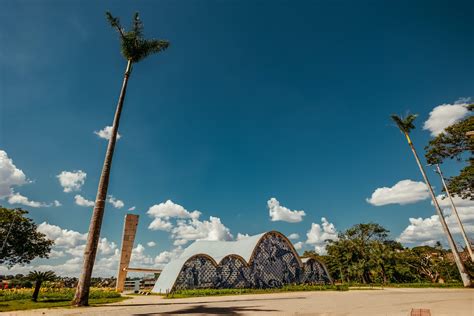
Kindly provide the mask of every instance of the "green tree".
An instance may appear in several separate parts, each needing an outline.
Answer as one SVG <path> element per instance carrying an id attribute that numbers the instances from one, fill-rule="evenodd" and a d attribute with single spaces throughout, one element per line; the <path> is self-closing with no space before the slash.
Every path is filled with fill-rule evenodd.
<path id="1" fill-rule="evenodd" d="M 32 300 L 35 302 L 37 301 L 42 282 L 47 281 L 53 281 L 57 278 L 54 272 L 52 271 L 43 271 L 45 272 L 37 271 L 32 271 L 28 274 L 27 278 L 35 282 L 35 286 L 34 291 L 32 296 Z"/>
<path id="2" fill-rule="evenodd" d="M 460 172 L 457 176 L 452 177 L 448 179 L 447 184 L 448 189 L 451 194 L 460 196 L 465 199 L 474 199 L 474 159 L 472 155 L 474 151 L 474 137 L 466 135 L 467 133 L 474 130 L 474 116 L 470 115 L 465 119 L 446 128 L 444 132 L 433 138 L 425 148 L 426 152 L 425 154 L 427 162 L 431 164 L 440 164 L 447 159 L 454 159 L 460 161 L 464 160 L 467 164 Z M 470 112 L 474 112 L 474 104 L 470 104 L 468 108 Z"/>
<path id="3" fill-rule="evenodd" d="M 401 247 L 399 244 L 387 239 L 389 231 L 377 223 L 356 224 L 344 232 L 338 235 L 338 240 L 334 241 L 330 241 L 326 248 L 328 253 L 328 257 L 324 259 L 331 274 L 334 279 L 339 279 L 344 282 L 351 282 L 372 283 L 377 281 L 384 282 L 388 282 L 392 269 L 390 265 L 394 264 L 392 259 L 395 246 Z"/>
<path id="4" fill-rule="evenodd" d="M 29 212 L 20 208 L 14 209 L 9 209 L 0 206 L 0 264 L 10 267 L 17 264 L 29 264 L 35 257 L 48 258 L 52 246 L 54 242 L 48 239 L 45 234 L 37 231 L 37 225 L 29 218 L 25 216 Z"/>
<path id="5" fill-rule="evenodd" d="M 447 225 L 443 214 L 437 200 L 430 183 L 428 179 L 425 171 L 421 163 L 415 148 L 409 136 L 410 132 L 415 128 L 414 121 L 418 115 L 411 114 L 404 118 L 402 118 L 396 115 L 391 116 L 392 120 L 395 122 L 402 133 L 406 138 L 409 146 L 414 156 L 428 189 L 430 194 L 438 216 L 446 236 L 449 244 L 452 251 L 460 274 L 463 281 L 464 286 L 468 287 L 471 286 L 471 282 L 463 263 L 460 257 L 455 244 L 452 236 Z"/>
<path id="6" fill-rule="evenodd" d="M 98 245 L 105 206 L 112 162 L 122 110 L 128 82 L 131 72 L 133 64 L 142 60 L 148 56 L 162 51 L 168 48 L 169 44 L 168 41 L 152 39 L 148 40 L 143 38 L 143 26 L 138 13 L 134 13 L 131 31 L 126 31 L 120 24 L 119 18 L 113 17 L 110 12 L 106 12 L 106 16 L 111 26 L 117 30 L 121 43 L 121 52 L 127 63 L 121 90 L 113 122 L 111 135 L 108 145 L 100 178 L 96 197 L 94 210 L 91 218 L 88 237 L 84 254 L 84 260 L 81 274 L 73 302 L 77 306 L 87 306 L 92 273 Z"/>

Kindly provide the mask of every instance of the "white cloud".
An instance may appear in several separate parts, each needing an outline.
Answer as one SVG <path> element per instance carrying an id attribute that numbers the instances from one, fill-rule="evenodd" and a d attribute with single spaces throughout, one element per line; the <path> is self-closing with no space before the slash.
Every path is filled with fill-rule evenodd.
<path id="1" fill-rule="evenodd" d="M 430 112 L 428 120 L 424 122 L 423 130 L 429 130 L 432 136 L 436 136 L 444 132 L 445 128 L 459 121 L 468 114 L 467 103 L 456 103 L 454 104 L 443 104 L 436 107 Z"/>
<path id="2" fill-rule="evenodd" d="M 122 200 L 117 199 L 111 195 L 109 195 L 107 201 L 111 204 L 116 208 L 120 209 L 124 207 L 125 204 L 124 203 Z"/>
<path id="3" fill-rule="evenodd" d="M 149 224 L 148 228 L 152 230 L 156 230 L 169 231 L 173 228 L 173 225 L 169 222 L 160 218 L 156 218 Z"/>
<path id="4" fill-rule="evenodd" d="M 35 259 L 31 264 L 23 266 L 17 265 L 10 270 L 2 266 L 0 268 L 0 274 L 9 274 L 24 273 L 33 270 L 38 270 L 42 271 L 51 270 L 55 271 L 58 275 L 69 276 L 78 276 L 81 270 L 84 251 L 87 238 L 87 233 L 83 234 L 73 230 L 65 229 L 55 225 L 44 222 L 38 225 L 38 231 L 43 233 L 50 239 L 55 241 L 50 255 L 51 259 L 59 260 L 61 262 L 53 264 L 43 259 Z M 111 241 L 104 237 L 100 238 L 96 262 L 94 268 L 94 276 L 103 276 L 107 277 L 114 276 L 118 265 L 119 255 L 119 250 L 115 242 Z M 48 262 L 48 264 L 43 264 L 43 262 Z"/>
<path id="5" fill-rule="evenodd" d="M 202 214 L 198 211 L 188 212 L 184 207 L 171 201 L 172 200 L 167 200 L 166 202 L 154 205 L 148 209 L 147 214 L 153 217 L 158 218 L 163 218 L 167 219 L 172 218 L 192 218 L 197 219 Z"/>
<path id="6" fill-rule="evenodd" d="M 193 240 L 232 240 L 233 237 L 228 228 L 221 222 L 220 218 L 216 217 L 210 216 L 209 221 L 201 221 L 197 219 L 192 219 L 187 221 L 183 220 L 178 221 L 177 226 L 172 229 L 172 236 L 176 239 L 192 241 Z"/>
<path id="7" fill-rule="evenodd" d="M 288 238 L 288 239 L 292 240 L 296 240 L 300 238 L 299 234 L 295 233 L 293 233 L 289 235 Z"/>
<path id="8" fill-rule="evenodd" d="M 51 204 L 50 204 L 39 202 L 29 200 L 28 198 L 24 196 L 19 193 L 14 193 L 8 197 L 8 203 L 13 204 L 19 204 L 27 206 L 36 208 L 39 207 L 49 207 L 53 205 Z"/>
<path id="9" fill-rule="evenodd" d="M 150 242 L 147 242 L 147 246 L 149 247 L 153 247 L 156 246 L 156 242 L 152 241 L 148 241 Z"/>
<path id="10" fill-rule="evenodd" d="M 75 198 L 75 204 L 79 205 L 80 206 L 87 207 L 91 207 L 95 205 L 95 202 L 86 199 L 80 195 L 75 195 L 74 200 Z"/>
<path id="11" fill-rule="evenodd" d="M 250 234 L 244 234 L 238 233 L 237 236 L 237 240 L 240 240 L 245 239 L 251 236 L 248 235 Z"/>
<path id="12" fill-rule="evenodd" d="M 403 205 L 418 202 L 429 198 L 429 194 L 427 186 L 424 182 L 416 182 L 408 179 L 400 181 L 391 188 L 387 187 L 377 188 L 372 194 L 371 198 L 367 198 L 366 201 L 371 204 L 376 206 L 380 206 L 390 204 L 398 204 Z"/>
<path id="13" fill-rule="evenodd" d="M 326 254 L 326 248 L 327 240 L 338 240 L 337 231 L 333 223 L 329 223 L 325 217 L 322 217 L 321 220 L 322 224 L 312 223 L 311 228 L 307 233 L 307 237 L 306 244 L 315 245 L 315 251 L 320 254 Z"/>
<path id="14" fill-rule="evenodd" d="M 54 247 L 67 248 L 73 248 L 86 241 L 87 237 L 87 234 L 82 234 L 76 231 L 66 229 L 62 229 L 61 227 L 44 222 L 38 226 L 38 231 L 46 235 L 48 239 L 54 240 L 55 244 Z"/>
<path id="15" fill-rule="evenodd" d="M 148 228 L 154 230 L 158 230 L 169 231 L 174 227 L 170 221 L 171 218 L 190 219 L 197 219 L 202 214 L 198 211 L 188 212 L 184 207 L 171 201 L 170 199 L 165 202 L 151 206 L 147 212 L 149 216 L 155 218 L 150 224 Z"/>
<path id="16" fill-rule="evenodd" d="M 418 245 L 433 245 L 436 241 L 440 241 L 446 245 L 446 238 L 437 214 L 426 218 L 409 218 L 409 224 L 403 231 L 397 239 L 400 242 L 411 246 Z M 474 234 L 474 201 L 457 197 L 453 198 L 460 218 L 467 234 Z M 465 246 L 460 236 L 460 229 L 457 220 L 451 211 L 451 207 L 449 199 L 442 199 L 443 196 L 439 195 L 437 199 L 443 211 L 448 226 L 451 232 L 460 243 L 457 244 Z"/>
<path id="17" fill-rule="evenodd" d="M 269 214 L 271 218 L 271 221 L 283 221 L 293 223 L 300 222 L 304 219 L 301 218 L 306 215 L 303 210 L 299 211 L 293 211 L 285 207 L 280 205 L 279 201 L 275 198 L 272 198 L 266 202 L 269 209 Z"/>
<path id="18" fill-rule="evenodd" d="M 29 200 L 29 198 L 21 194 L 14 191 L 14 187 L 21 186 L 25 184 L 29 183 L 25 175 L 22 170 L 18 169 L 15 165 L 12 160 L 4 150 L 0 150 L 0 201 L 5 199 L 11 204 L 18 204 L 27 206 L 32 207 L 43 207 L 60 206 L 60 202 L 56 200 L 52 203 L 46 203 L 34 201 Z"/>
<path id="19" fill-rule="evenodd" d="M 60 184 L 63 188 L 63 192 L 68 192 L 79 191 L 84 184 L 87 176 L 87 174 L 81 170 L 76 170 L 78 171 L 62 171 L 57 177 L 59 180 Z"/>
<path id="20" fill-rule="evenodd" d="M 303 245 L 303 242 L 299 241 L 301 242 L 298 242 L 293 245 L 296 250 L 298 250 L 302 249 Z"/>
<path id="21" fill-rule="evenodd" d="M 25 175 L 22 170 L 18 169 L 13 162 L 13 160 L 9 158 L 6 152 L 0 149 L 0 199 L 3 199 L 13 194 L 13 186 L 20 186 L 28 183 Z"/>
<path id="22" fill-rule="evenodd" d="M 152 230 L 159 230 L 171 232 L 171 237 L 175 246 L 180 246 L 184 245 L 190 241 L 199 240 L 231 240 L 233 237 L 228 228 L 221 222 L 220 218 L 211 216 L 208 221 L 206 220 L 202 221 L 198 219 L 202 213 L 196 210 L 191 212 L 187 211 L 184 207 L 169 200 L 165 202 L 151 206 L 146 213 L 153 219 L 148 228 Z"/>
<path id="23" fill-rule="evenodd" d="M 132 249 L 131 262 L 130 266 L 141 265 L 142 267 L 148 265 L 153 264 L 153 258 L 145 254 L 145 248 L 140 242 L 137 246 Z"/>
<path id="24" fill-rule="evenodd" d="M 168 263 L 172 258 L 172 253 L 168 251 L 164 251 L 157 255 L 154 260 L 156 262 L 154 263 L 163 264 Z"/>
<path id="25" fill-rule="evenodd" d="M 155 264 L 158 264 L 163 265 L 176 258 L 179 257 L 179 256 L 183 251 L 182 247 L 178 247 L 170 251 L 164 251 L 157 255 L 154 260 Z"/>
<path id="26" fill-rule="evenodd" d="M 95 131 L 94 130 L 94 134 L 95 134 L 101 138 L 108 140 L 110 139 L 112 132 L 112 126 L 107 126 L 102 129 L 103 130 Z M 117 140 L 121 138 L 121 136 L 118 132 L 117 135 Z"/>
<path id="27" fill-rule="evenodd" d="M 131 206 L 133 207 L 128 208 L 128 211 L 134 211 L 136 208 L 136 206 Z"/>
<path id="28" fill-rule="evenodd" d="M 55 207 L 59 207 L 62 206 L 61 202 L 57 201 L 59 200 L 55 200 L 54 199 L 53 204 Z"/>

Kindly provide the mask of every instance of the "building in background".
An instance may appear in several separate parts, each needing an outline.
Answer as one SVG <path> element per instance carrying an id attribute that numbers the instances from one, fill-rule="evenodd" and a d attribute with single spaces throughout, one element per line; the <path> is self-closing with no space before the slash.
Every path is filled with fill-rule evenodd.
<path id="1" fill-rule="evenodd" d="M 177 290 L 203 288 L 269 288 L 280 287 L 287 284 L 300 284 L 304 283 L 317 284 L 328 284 L 333 283 L 324 264 L 314 259 L 301 259 L 298 255 L 290 241 L 282 234 L 274 230 L 263 234 L 247 237 L 237 241 L 207 241 L 203 240 L 195 242 L 185 249 L 181 256 L 166 265 L 156 283 L 152 291 L 156 293 L 166 293 Z"/>

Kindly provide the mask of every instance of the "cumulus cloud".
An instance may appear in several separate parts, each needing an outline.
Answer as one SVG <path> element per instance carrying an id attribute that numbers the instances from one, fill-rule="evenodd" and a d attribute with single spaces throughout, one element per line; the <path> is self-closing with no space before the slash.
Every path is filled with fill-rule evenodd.
<path id="1" fill-rule="evenodd" d="M 133 207 L 128 208 L 128 211 L 134 211 L 136 208 L 136 206 L 131 206 Z"/>
<path id="2" fill-rule="evenodd" d="M 387 187 L 377 188 L 372 194 L 371 198 L 367 198 L 366 201 L 371 204 L 377 206 L 381 206 L 391 204 L 398 204 L 403 205 L 418 202 L 429 198 L 429 194 L 427 186 L 424 182 L 418 182 L 407 179 L 400 181 L 392 187 Z"/>
<path id="3" fill-rule="evenodd" d="M 39 207 L 49 207 L 53 205 L 54 204 L 49 204 L 40 202 L 32 201 L 27 198 L 19 193 L 14 193 L 8 197 L 8 203 L 12 204 L 19 204 L 27 206 L 36 208 Z"/>
<path id="4" fill-rule="evenodd" d="M 0 149 L 0 199 L 3 199 L 13 195 L 13 187 L 18 186 L 24 185 L 28 182 L 25 175 L 22 170 L 17 168 L 13 162 L 12 158 L 9 158 L 6 152 Z"/>
<path id="5" fill-rule="evenodd" d="M 8 270 L 6 267 L 0 266 L 0 274 L 7 274 L 26 273 L 32 270 L 38 270 L 42 271 L 53 270 L 59 275 L 68 276 L 78 276 L 81 270 L 84 251 L 87 238 L 87 233 L 82 233 L 45 222 L 38 225 L 38 231 L 45 234 L 48 238 L 55 241 L 51 253 L 51 258 L 57 259 L 48 261 L 41 259 L 36 259 L 30 264 L 26 266 L 17 265 Z M 119 250 L 116 243 L 107 239 L 106 237 L 100 237 L 98 251 L 96 261 L 94 268 L 94 276 L 110 277 L 115 275 L 118 264 L 119 256 Z M 49 262 L 45 265 L 43 262 Z"/>
<path id="6" fill-rule="evenodd" d="M 220 218 L 211 216 L 208 220 L 200 221 L 201 212 L 197 210 L 190 212 L 182 206 L 171 201 L 167 200 L 166 202 L 154 205 L 146 212 L 153 219 L 148 228 L 152 230 L 159 230 L 171 232 L 171 237 L 175 246 L 179 246 L 184 245 L 190 241 L 199 240 L 231 240 L 233 237 L 228 228 L 221 222 Z"/>
<path id="7" fill-rule="evenodd" d="M 108 140 L 110 140 L 112 133 L 112 126 L 107 126 L 102 129 L 103 130 L 95 131 L 94 130 L 94 134 L 95 134 L 99 137 Z M 121 136 L 118 132 L 117 135 L 117 140 L 121 138 Z"/>
<path id="8" fill-rule="evenodd" d="M 164 251 L 157 255 L 154 259 L 155 264 L 162 265 L 163 265 L 178 257 L 183 251 L 182 247 L 178 247 L 170 251 Z"/>
<path id="9" fill-rule="evenodd" d="M 164 220 L 160 218 L 156 218 L 149 224 L 148 228 L 152 230 L 156 230 L 169 231 L 173 228 L 173 225 L 171 223 L 171 222 Z"/>
<path id="10" fill-rule="evenodd" d="M 295 233 L 293 233 L 289 235 L 288 238 L 288 239 L 292 240 L 296 240 L 300 238 L 299 234 Z"/>
<path id="11" fill-rule="evenodd" d="M 173 226 L 170 220 L 171 218 L 188 219 L 196 219 L 200 217 L 201 213 L 198 211 L 189 212 L 182 206 L 171 201 L 172 200 L 167 200 L 166 202 L 154 205 L 149 208 L 147 212 L 149 216 L 155 219 L 150 223 L 148 228 L 152 230 L 157 230 L 170 231 Z"/>
<path id="12" fill-rule="evenodd" d="M 233 237 L 228 228 L 221 222 L 220 218 L 216 217 L 210 216 L 209 221 L 206 220 L 202 221 L 194 218 L 188 221 L 181 220 L 177 222 L 177 226 L 172 229 L 172 235 L 175 239 L 191 241 L 196 240 L 232 240 Z"/>
<path id="13" fill-rule="evenodd" d="M 34 201 L 23 195 L 14 191 L 14 187 L 22 186 L 29 183 L 23 171 L 15 166 L 12 159 L 8 157 L 8 154 L 4 151 L 0 149 L 0 200 L 6 199 L 8 203 L 13 205 L 16 204 L 23 205 L 31 207 L 42 207 L 61 206 L 60 202 L 56 200 L 51 203 L 46 203 Z"/>
<path id="14" fill-rule="evenodd" d="M 425 218 L 420 217 L 416 218 L 409 218 L 409 224 L 403 231 L 397 239 L 397 241 L 410 246 L 423 245 L 432 245 L 439 241 L 446 245 L 446 238 L 437 214 L 432 216 Z M 462 199 L 458 197 L 454 197 L 454 202 L 458 211 L 459 216 L 463 224 L 465 230 L 468 235 L 474 233 L 474 201 L 467 199 Z M 457 220 L 451 210 L 449 199 L 443 199 L 443 195 L 439 195 L 437 199 L 443 211 L 448 226 L 454 237 L 461 241 L 460 230 Z"/>
<path id="15" fill-rule="evenodd" d="M 110 195 L 109 194 L 107 201 L 111 204 L 116 208 L 120 209 L 124 207 L 124 205 L 125 205 L 123 201 L 115 198 L 114 196 Z"/>
<path id="16" fill-rule="evenodd" d="M 148 247 L 152 247 L 156 246 L 156 243 L 154 241 L 151 241 L 147 242 L 147 244 Z"/>
<path id="17" fill-rule="evenodd" d="M 157 218 L 163 218 L 167 219 L 172 218 L 192 218 L 197 219 L 202 214 L 198 211 L 188 212 L 184 207 L 171 201 L 172 200 L 167 200 L 166 202 L 154 205 L 148 209 L 147 213 L 151 216 Z"/>
<path id="18" fill-rule="evenodd" d="M 436 136 L 444 132 L 445 128 L 459 121 L 463 118 L 468 114 L 467 103 L 457 103 L 453 104 L 444 104 L 437 106 L 430 112 L 428 120 L 424 122 L 423 130 L 429 130 L 432 136 Z"/>
<path id="19" fill-rule="evenodd" d="M 87 207 L 91 207 L 95 205 L 95 202 L 90 200 L 85 199 L 83 196 L 79 195 L 75 195 L 74 200 L 75 198 L 75 204 L 79 205 L 80 206 Z"/>
<path id="20" fill-rule="evenodd" d="M 62 171 L 59 175 L 58 173 L 57 177 L 59 180 L 60 185 L 63 187 L 63 191 L 67 193 L 75 191 L 79 191 L 84 184 L 87 176 L 87 174 L 81 170 L 76 170 L 78 171 Z"/>
<path id="21" fill-rule="evenodd" d="M 275 198 L 272 198 L 266 202 L 269 209 L 269 214 L 272 221 L 283 221 L 292 223 L 301 222 L 306 214 L 303 210 L 299 211 L 295 210 L 293 211 L 283 206 L 281 206 L 279 201 Z"/>
<path id="22" fill-rule="evenodd" d="M 244 234 L 238 233 L 237 236 L 237 240 L 240 240 L 245 239 L 250 237 L 249 234 Z"/>
<path id="23" fill-rule="evenodd" d="M 301 250 L 303 246 L 303 242 L 299 241 L 301 242 L 298 242 L 293 245 L 296 250 Z"/>
<path id="24" fill-rule="evenodd" d="M 316 252 L 321 255 L 326 254 L 326 250 L 327 240 L 338 240 L 337 231 L 334 224 L 329 222 L 325 217 L 321 217 L 321 225 L 317 223 L 312 223 L 310 230 L 306 234 L 307 237 L 306 244 L 314 245 Z"/>
<path id="25" fill-rule="evenodd" d="M 53 240 L 55 243 L 54 247 L 69 248 L 73 248 L 86 241 L 87 237 L 87 234 L 82 234 L 76 231 L 66 229 L 62 229 L 60 226 L 50 224 L 45 221 L 38 226 L 37 230 L 47 236 L 47 238 Z"/>

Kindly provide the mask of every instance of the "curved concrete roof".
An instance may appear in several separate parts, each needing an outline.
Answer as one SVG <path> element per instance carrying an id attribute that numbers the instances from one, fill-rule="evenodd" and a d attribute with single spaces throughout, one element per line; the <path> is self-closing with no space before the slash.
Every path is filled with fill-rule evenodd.
<path id="1" fill-rule="evenodd" d="M 204 240 L 196 241 L 186 248 L 182 254 L 178 258 L 171 261 L 166 265 L 159 277 L 152 291 L 155 293 L 165 293 L 171 290 L 185 262 L 192 257 L 199 254 L 210 256 L 218 265 L 226 256 L 235 255 L 242 257 L 248 264 L 250 261 L 254 250 L 259 242 L 266 234 L 273 233 L 277 233 L 283 236 L 281 233 L 275 232 L 264 233 L 247 237 L 237 241 L 210 241 Z M 292 246 L 291 242 L 288 243 Z"/>

